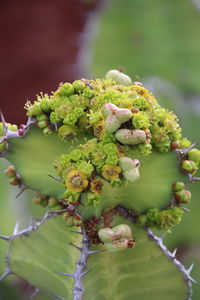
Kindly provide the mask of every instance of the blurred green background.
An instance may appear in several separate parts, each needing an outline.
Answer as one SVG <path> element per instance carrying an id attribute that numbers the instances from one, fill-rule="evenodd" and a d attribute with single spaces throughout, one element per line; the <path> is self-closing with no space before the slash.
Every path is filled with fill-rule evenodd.
<path id="1" fill-rule="evenodd" d="M 103 77 L 107 70 L 123 67 L 128 75 L 134 80 L 140 80 L 152 91 L 158 100 L 163 106 L 172 110 L 178 115 L 183 129 L 184 135 L 188 137 L 200 147 L 200 23 L 200 0 L 147 0 L 122 0 L 104 1 L 99 0 L 95 9 L 87 16 L 82 38 L 77 41 L 79 50 L 76 59 L 74 70 L 79 70 L 76 76 Z M 200 196 L 200 184 L 191 186 L 192 196 L 192 201 L 190 205 L 191 212 L 185 214 L 182 224 L 173 229 L 172 234 L 168 234 L 165 241 L 170 249 L 178 248 L 178 257 L 189 267 L 190 263 L 195 263 L 192 275 L 198 282 L 193 285 L 194 291 L 193 300 L 200 300 Z M 42 209 L 34 208 L 30 203 L 31 195 L 27 193 L 15 200 L 14 196 L 17 191 L 9 187 L 2 174 L 6 162 L 2 161 L 0 166 L 1 174 L 0 189 L 1 193 L 0 208 L 1 215 L 0 222 L 0 233 L 5 234 L 11 233 L 16 220 L 20 220 L 21 226 L 25 225 L 31 215 L 38 216 L 42 215 Z M 25 288 L 20 287 L 21 283 L 9 278 L 0 285 L 0 295 L 5 299 L 12 300 L 27 299 Z M 3 257 L 6 250 L 6 243 L 0 240 L 0 261 L 3 261 Z M 34 300 L 46 300 L 51 298 L 39 294 Z M 10 283 L 13 287 L 13 295 L 10 294 Z M 68 66 L 63 57 L 63 63 L 67 70 Z M 2 274 L 4 266 L 1 262 L 0 268 Z"/>

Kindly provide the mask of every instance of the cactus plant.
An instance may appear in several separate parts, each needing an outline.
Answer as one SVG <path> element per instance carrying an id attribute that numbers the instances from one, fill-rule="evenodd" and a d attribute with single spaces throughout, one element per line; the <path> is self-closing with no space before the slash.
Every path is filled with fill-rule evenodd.
<path id="1" fill-rule="evenodd" d="M 32 202 L 45 208 L 44 217 L 24 229 L 20 229 L 16 226 L 11 236 L 0 235 L 9 245 L 6 257 L 6 268 L 1 280 L 13 273 L 24 278 L 36 287 L 36 291 L 42 291 L 55 298 L 64 300 L 99 299 L 161 299 L 191 299 L 193 279 L 190 275 L 191 267 L 187 270 L 176 258 L 176 252 L 171 253 L 165 246 L 162 238 L 158 238 L 153 232 L 154 228 L 169 233 L 173 227 L 181 222 L 183 214 L 187 213 L 187 204 L 191 199 L 189 184 L 200 180 L 196 175 L 200 161 L 199 156 L 200 151 L 187 139 L 183 137 L 177 116 L 172 112 L 161 107 L 153 95 L 139 82 L 132 82 L 130 77 L 116 70 L 110 70 L 104 79 L 85 79 L 77 80 L 72 83 L 62 83 L 52 95 L 40 94 L 32 105 L 29 101 L 25 106 L 28 118 L 27 124 L 17 127 L 6 122 L 1 113 L 1 156 L 5 157 L 12 165 L 4 171 L 10 183 L 19 187 L 22 193 L 25 189 L 31 189 L 37 192 Z"/>

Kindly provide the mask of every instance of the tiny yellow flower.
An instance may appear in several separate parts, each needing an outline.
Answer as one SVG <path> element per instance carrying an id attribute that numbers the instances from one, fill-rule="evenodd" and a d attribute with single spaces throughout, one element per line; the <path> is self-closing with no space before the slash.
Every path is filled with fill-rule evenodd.
<path id="1" fill-rule="evenodd" d="M 94 131 L 95 137 L 96 135 L 99 139 L 103 139 L 104 136 L 106 131 L 105 128 L 105 121 L 102 120 L 102 121 L 97 122 L 94 127 Z"/>
<path id="2" fill-rule="evenodd" d="M 132 87 L 130 87 L 132 91 L 136 91 L 138 95 L 139 93 L 140 95 L 145 97 L 149 96 L 149 91 L 142 86 L 138 85 L 134 85 L 136 84 L 132 85 L 130 86 Z"/>
<path id="3" fill-rule="evenodd" d="M 123 157 L 125 156 L 124 151 L 124 146 L 120 144 L 117 144 L 117 154 L 118 158 Z"/>
<path id="4" fill-rule="evenodd" d="M 66 181 L 66 187 L 70 189 L 71 190 L 78 192 L 82 192 L 88 185 L 88 182 L 87 177 L 84 173 L 76 170 L 73 170 L 68 173 Z"/>
<path id="5" fill-rule="evenodd" d="M 91 181 L 90 185 L 90 189 L 93 193 L 98 194 L 100 194 L 102 192 L 103 182 L 99 180 L 95 179 Z"/>
<path id="6" fill-rule="evenodd" d="M 102 174 L 105 179 L 110 180 L 117 179 L 119 177 L 119 173 L 121 173 L 121 168 L 119 166 L 106 164 L 106 165 L 103 166 L 102 170 Z"/>

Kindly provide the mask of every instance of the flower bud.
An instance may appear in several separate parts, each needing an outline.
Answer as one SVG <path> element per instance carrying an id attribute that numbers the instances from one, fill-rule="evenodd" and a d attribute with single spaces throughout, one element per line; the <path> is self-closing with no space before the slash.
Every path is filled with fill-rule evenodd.
<path id="1" fill-rule="evenodd" d="M 78 130 L 77 126 L 69 125 L 65 125 L 61 126 L 58 130 L 58 136 L 60 139 L 64 141 L 64 140 L 68 140 L 74 138 L 78 132 Z"/>
<path id="2" fill-rule="evenodd" d="M 182 170 L 182 172 L 186 174 L 187 174 L 191 173 L 190 174 L 194 173 L 197 169 L 197 167 L 194 161 L 190 160 L 185 160 L 183 161 L 182 162 L 182 166 L 181 164 Z"/>
<path id="3" fill-rule="evenodd" d="M 5 151 L 7 146 L 7 141 L 4 141 L 0 143 L 0 153 Z"/>
<path id="4" fill-rule="evenodd" d="M 183 190 L 185 186 L 186 185 L 182 182 L 177 182 L 173 184 L 172 187 L 173 191 L 177 192 Z"/>
<path id="5" fill-rule="evenodd" d="M 4 171 L 4 175 L 5 175 L 10 178 L 12 178 L 16 176 L 15 167 L 12 165 L 11 165 Z"/>
<path id="6" fill-rule="evenodd" d="M 188 156 L 188 159 L 193 161 L 198 164 L 199 164 L 200 160 L 200 150 L 196 149 L 192 149 L 187 152 Z"/>
<path id="7" fill-rule="evenodd" d="M 133 83 L 132 82 L 131 78 L 127 75 L 117 70 L 111 70 L 107 72 L 105 76 L 106 79 L 110 79 L 114 80 L 117 84 L 126 85 L 124 86 L 129 86 Z"/>
<path id="8" fill-rule="evenodd" d="M 79 218 L 81 217 L 75 216 L 74 216 L 74 226 L 81 226 L 82 222 L 83 221 Z"/>
<path id="9" fill-rule="evenodd" d="M 191 198 L 191 194 L 189 190 L 186 190 L 185 189 L 175 192 L 175 197 L 178 202 L 178 203 L 182 203 L 186 204 L 190 202 Z"/>
<path id="10" fill-rule="evenodd" d="M 139 144 L 145 142 L 146 138 L 146 134 L 143 130 L 139 130 L 135 129 L 134 130 L 124 129 L 120 129 L 115 133 L 115 137 L 118 141 L 122 143 L 122 144 L 133 145 Z"/>
<path id="11" fill-rule="evenodd" d="M 68 217 L 66 220 L 66 224 L 71 227 L 75 226 L 74 225 L 74 217 L 72 216 Z"/>
<path id="12" fill-rule="evenodd" d="M 20 182 L 19 178 L 15 177 L 9 179 L 9 184 L 14 185 L 19 185 L 20 183 Z"/>
<path id="13" fill-rule="evenodd" d="M 58 201 L 57 198 L 53 197 L 51 197 L 48 199 L 48 203 L 49 207 L 51 207 L 52 208 L 57 206 L 58 205 Z"/>
<path id="14" fill-rule="evenodd" d="M 148 220 L 146 215 L 139 215 L 137 218 L 137 224 L 140 226 L 138 227 L 142 227 L 146 226 Z"/>
<path id="15" fill-rule="evenodd" d="M 48 126 L 48 122 L 46 121 L 39 121 L 37 124 L 40 129 L 43 129 L 47 127 Z"/>

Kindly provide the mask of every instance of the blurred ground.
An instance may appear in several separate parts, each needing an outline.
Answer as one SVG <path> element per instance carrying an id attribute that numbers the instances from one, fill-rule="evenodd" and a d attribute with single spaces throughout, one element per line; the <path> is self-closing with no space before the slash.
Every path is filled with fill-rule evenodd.
<path id="1" fill-rule="evenodd" d="M 89 13 L 95 9 L 98 1 L 74 0 L 60 0 L 56 1 L 50 0 L 24 0 L 12 1 L 1 0 L 0 5 L 0 70 L 0 87 L 1 93 L 0 108 L 9 122 L 20 123 L 25 122 L 26 119 L 23 107 L 26 100 L 33 100 L 38 92 L 50 92 L 56 89 L 60 81 L 71 81 L 80 76 L 79 66 L 77 64 L 78 51 L 82 41 L 82 35 L 87 18 Z"/>

